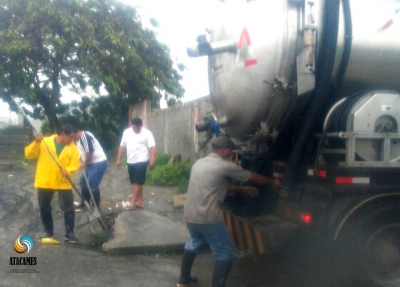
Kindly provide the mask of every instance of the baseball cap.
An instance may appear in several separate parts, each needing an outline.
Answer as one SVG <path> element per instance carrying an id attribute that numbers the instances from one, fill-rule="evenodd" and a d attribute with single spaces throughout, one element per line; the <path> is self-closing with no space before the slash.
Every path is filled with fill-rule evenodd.
<path id="1" fill-rule="evenodd" d="M 220 136 L 215 138 L 214 138 L 211 143 L 213 148 L 229 148 L 236 149 L 237 147 L 231 139 L 225 136 Z"/>

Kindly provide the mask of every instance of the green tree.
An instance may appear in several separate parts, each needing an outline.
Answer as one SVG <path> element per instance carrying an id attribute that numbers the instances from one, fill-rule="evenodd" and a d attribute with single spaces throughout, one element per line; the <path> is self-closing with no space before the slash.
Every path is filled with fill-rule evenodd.
<path id="1" fill-rule="evenodd" d="M 181 102 L 181 101 L 171 97 L 172 98 L 169 98 L 166 102 L 168 107 L 174 106 L 174 105 L 182 103 Z"/>
<path id="2" fill-rule="evenodd" d="M 153 107 L 158 107 L 162 91 L 167 98 L 182 98 L 184 90 L 178 81 L 182 78 L 174 67 L 167 46 L 157 41 L 155 34 L 142 26 L 139 16 L 134 8 L 113 0 L 0 0 L 0 98 L 9 103 L 15 109 L 9 96 L 15 96 L 34 109 L 32 115 L 36 118 L 47 119 L 53 132 L 60 124 L 59 117 L 75 116 L 104 130 L 117 129 L 127 122 L 128 105 L 137 103 L 145 99 L 150 99 Z M 62 103 L 62 87 L 67 87 L 74 93 L 81 95 L 81 100 L 68 104 Z"/>

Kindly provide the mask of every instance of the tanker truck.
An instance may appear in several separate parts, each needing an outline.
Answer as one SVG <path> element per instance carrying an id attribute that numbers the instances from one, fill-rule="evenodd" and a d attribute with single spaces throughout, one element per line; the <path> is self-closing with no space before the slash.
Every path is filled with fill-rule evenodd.
<path id="1" fill-rule="evenodd" d="M 223 211 L 229 230 L 238 249 L 260 255 L 266 252 L 268 241 L 264 231 L 271 223 L 262 219 L 272 214 L 342 247 L 341 251 L 350 254 L 363 280 L 376 286 L 400 286 L 400 48 L 400 0 L 284 0 L 262 1 L 226 0 L 219 3 L 221 9 L 215 22 L 206 29 L 206 34 L 197 36 L 197 45 L 187 49 L 189 57 L 208 57 L 209 92 L 213 109 L 196 127 L 197 131 L 205 133 L 205 142 L 221 134 L 229 135 L 239 148 L 232 159 L 245 168 L 269 176 L 280 178 L 282 183 L 278 190 L 261 189 L 258 199 L 229 198 Z"/>

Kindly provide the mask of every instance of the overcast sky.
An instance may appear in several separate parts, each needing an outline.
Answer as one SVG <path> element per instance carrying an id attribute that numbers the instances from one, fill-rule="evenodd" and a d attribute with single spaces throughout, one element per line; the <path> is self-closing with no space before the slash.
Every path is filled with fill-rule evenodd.
<path id="1" fill-rule="evenodd" d="M 155 18 L 159 23 L 159 27 L 155 30 L 158 36 L 159 41 L 166 44 L 171 50 L 172 57 L 177 57 L 179 63 L 182 63 L 188 68 L 183 74 L 183 79 L 181 82 L 185 89 L 185 96 L 184 101 L 191 100 L 208 94 L 207 57 L 197 58 L 189 58 L 186 53 L 186 48 L 195 45 L 197 36 L 201 34 L 205 34 L 205 29 L 211 25 L 217 14 L 217 8 L 222 4 L 217 0 L 120 0 L 120 1 L 136 7 L 142 16 L 142 22 L 147 26 L 149 18 Z"/>
<path id="2" fill-rule="evenodd" d="M 207 57 L 197 58 L 189 58 L 186 53 L 186 48 L 195 45 L 197 36 L 205 33 L 205 29 L 210 26 L 214 18 L 218 13 L 216 8 L 220 5 L 219 0 L 119 0 L 122 2 L 137 7 L 138 11 L 142 16 L 142 22 L 146 27 L 150 27 L 149 18 L 155 18 L 159 23 L 159 27 L 155 29 L 159 41 L 167 45 L 171 50 L 171 57 L 177 58 L 177 62 L 184 64 L 187 69 L 182 73 L 183 79 L 181 83 L 185 89 L 185 96 L 183 101 L 187 101 L 208 95 L 209 91 L 208 86 L 207 63 Z M 0 117 L 9 117 L 8 112 L 8 105 L 0 101 Z M 71 94 L 64 97 L 73 98 Z"/>

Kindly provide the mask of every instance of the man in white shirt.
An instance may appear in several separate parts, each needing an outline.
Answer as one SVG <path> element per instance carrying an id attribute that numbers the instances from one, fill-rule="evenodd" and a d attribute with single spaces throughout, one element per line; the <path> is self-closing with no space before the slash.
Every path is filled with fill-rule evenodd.
<path id="1" fill-rule="evenodd" d="M 143 185 L 145 182 L 147 166 L 151 169 L 155 166 L 156 152 L 156 147 L 153 135 L 150 131 L 142 126 L 142 119 L 138 118 L 133 118 L 131 121 L 131 128 L 126 129 L 123 134 L 118 152 L 116 165 L 119 169 L 121 165 L 121 158 L 126 149 L 127 155 L 128 172 L 131 184 L 133 185 L 133 194 L 130 207 L 129 209 L 133 210 L 137 208 L 144 208 L 143 191 Z"/>
<path id="2" fill-rule="evenodd" d="M 107 158 L 100 144 L 93 134 L 87 131 L 83 131 L 79 129 L 76 129 L 75 138 L 75 142 L 80 152 L 81 160 L 80 168 L 83 169 L 88 179 L 89 184 L 88 188 L 84 175 L 82 175 L 80 179 L 80 183 L 82 194 L 83 199 L 89 203 L 91 202 L 91 198 L 89 192 L 89 188 L 90 186 L 93 196 L 95 202 L 91 204 L 100 205 L 100 190 L 99 186 L 102 180 L 104 174 L 107 167 Z M 77 207 L 83 207 L 86 205 L 82 201 Z"/>

